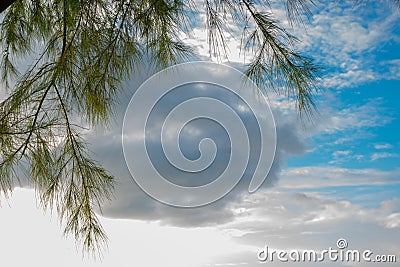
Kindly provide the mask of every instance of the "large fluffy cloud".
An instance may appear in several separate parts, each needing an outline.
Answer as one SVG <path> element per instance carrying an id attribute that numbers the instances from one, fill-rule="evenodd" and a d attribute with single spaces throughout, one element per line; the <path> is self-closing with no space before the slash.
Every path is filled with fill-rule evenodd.
<path id="1" fill-rule="evenodd" d="M 88 141 L 92 144 L 91 149 L 99 161 L 117 177 L 116 199 L 110 205 L 103 208 L 103 212 L 107 216 L 129 218 L 137 218 L 159 220 L 174 224 L 191 226 L 213 224 L 231 221 L 234 215 L 227 205 L 243 194 L 247 194 L 248 185 L 258 159 L 250 159 L 249 167 L 242 180 L 231 193 L 219 201 L 201 208 L 191 209 L 175 208 L 161 204 L 149 197 L 136 185 L 127 169 L 123 153 L 122 142 L 122 123 L 127 105 L 129 100 L 137 88 L 147 76 L 142 74 L 143 78 L 127 82 L 125 86 L 127 93 L 120 97 L 121 101 L 116 108 L 114 123 L 106 129 L 98 129 L 88 134 Z M 262 186 L 267 187 L 275 184 L 279 172 L 287 157 L 291 155 L 304 153 L 306 148 L 304 137 L 298 134 L 300 125 L 294 111 L 290 105 L 283 108 L 277 104 L 282 104 L 280 100 L 271 100 L 277 105 L 273 110 L 276 122 L 278 139 L 275 159 L 268 178 Z M 191 131 L 182 131 L 182 150 L 187 155 L 196 157 L 196 153 L 199 140 L 205 136 L 209 136 L 214 139 L 219 146 L 215 162 L 217 166 L 214 170 L 200 175 L 195 179 L 189 179 L 181 174 L 173 174 L 171 178 L 176 182 L 183 183 L 188 186 L 193 186 L 210 182 L 216 174 L 220 173 L 229 158 L 229 142 L 219 127 L 215 127 L 204 122 L 193 126 Z M 155 140 L 150 139 L 152 144 L 148 148 L 152 150 L 153 156 L 156 164 L 164 165 L 166 160 L 164 156 L 159 155 L 164 152 L 161 150 L 161 139 Z M 234 96 L 214 92 L 212 87 L 202 89 L 204 94 L 216 97 L 225 98 L 225 102 L 233 106 L 238 105 L 237 100 Z M 196 91 L 189 87 L 184 89 L 179 96 L 171 98 L 162 104 L 166 106 L 176 105 L 177 98 L 183 99 L 197 96 Z M 163 108 L 159 108 L 160 113 L 154 113 L 150 119 L 159 123 L 163 123 Z M 247 114 L 248 111 L 242 111 L 245 123 L 251 119 Z M 142 138 L 132 138 L 132 142 L 143 142 Z M 131 129 L 133 137 L 136 129 Z M 251 136 L 255 133 L 249 132 L 251 138 L 257 138 Z M 287 115 L 288 109 L 291 115 Z M 144 116 L 142 113 L 136 116 Z M 139 161 L 141 157 L 137 157 Z"/>

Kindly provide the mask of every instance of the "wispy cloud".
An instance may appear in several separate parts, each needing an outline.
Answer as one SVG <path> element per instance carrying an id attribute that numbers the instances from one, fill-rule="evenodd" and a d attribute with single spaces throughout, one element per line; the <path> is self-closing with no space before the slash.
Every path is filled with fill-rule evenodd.
<path id="1" fill-rule="evenodd" d="M 399 157 L 399 154 L 395 153 L 384 152 L 381 152 L 377 153 L 373 153 L 371 156 L 371 161 L 375 161 L 379 159 L 391 158 L 395 158 Z"/>
<path id="2" fill-rule="evenodd" d="M 393 118 L 390 113 L 385 112 L 384 104 L 381 98 L 370 99 L 365 104 L 353 104 L 345 105 L 339 108 L 331 106 L 333 101 L 339 101 L 335 98 L 327 102 L 322 102 L 321 105 L 320 115 L 317 119 L 315 125 L 310 125 L 308 132 L 311 135 L 326 134 L 332 135 L 337 134 L 342 134 L 345 136 L 337 136 L 335 140 L 333 140 L 331 145 L 341 145 L 348 142 L 356 140 L 360 137 L 360 131 L 364 131 L 365 129 L 384 126 L 392 122 Z"/>
<path id="3" fill-rule="evenodd" d="M 400 184 L 400 171 L 384 171 L 373 169 L 353 169 L 333 167 L 302 167 L 298 168 L 286 169 L 281 172 L 281 178 L 278 185 L 284 188 L 313 188 L 341 186 L 374 185 L 393 184 Z"/>
<path id="4" fill-rule="evenodd" d="M 338 164 L 342 163 L 347 162 L 350 160 L 358 160 L 358 161 L 364 158 L 364 155 L 360 154 L 353 154 L 353 152 L 349 150 L 337 150 L 339 151 L 334 151 L 332 154 L 333 160 L 329 161 L 329 164 Z"/>
<path id="5" fill-rule="evenodd" d="M 324 85 L 327 87 L 340 89 L 350 87 L 354 87 L 363 83 L 383 79 L 394 79 L 399 76 L 398 71 L 399 65 L 398 61 L 392 60 L 377 62 L 374 53 L 379 52 L 379 49 L 383 47 L 390 42 L 398 42 L 398 38 L 391 33 L 399 21 L 398 15 L 387 5 L 380 3 L 375 4 L 380 6 L 375 8 L 361 6 L 359 7 L 354 7 L 354 1 L 337 2 L 337 1 L 326 2 L 325 7 L 320 10 L 313 16 L 311 24 L 307 26 L 307 31 L 295 31 L 302 41 L 302 48 L 306 51 L 310 51 L 322 65 L 329 69 L 329 74 L 324 77 Z M 368 19 L 365 18 L 368 12 Z"/>
<path id="6" fill-rule="evenodd" d="M 349 155 L 351 152 L 350 150 L 338 150 L 340 151 L 335 151 L 333 154 L 334 157 L 345 156 Z"/>
<path id="7" fill-rule="evenodd" d="M 393 145 L 392 145 L 388 143 L 383 143 L 385 144 L 376 144 L 375 143 L 374 148 L 379 150 L 384 149 L 389 149 L 393 148 Z"/>

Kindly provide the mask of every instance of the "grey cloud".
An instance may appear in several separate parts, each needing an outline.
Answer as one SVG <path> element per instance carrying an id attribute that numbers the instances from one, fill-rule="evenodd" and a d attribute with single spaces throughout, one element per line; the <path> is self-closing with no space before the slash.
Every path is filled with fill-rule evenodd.
<path id="1" fill-rule="evenodd" d="M 120 97 L 120 103 L 115 110 L 115 120 L 108 129 L 98 128 L 88 135 L 88 141 L 95 156 L 104 166 L 114 174 L 117 179 L 116 198 L 109 205 L 105 205 L 102 209 L 105 216 L 115 218 L 128 218 L 160 221 L 168 224 L 193 227 L 198 226 L 220 224 L 232 221 L 235 216 L 229 205 L 239 200 L 243 194 L 248 194 L 247 190 L 252 171 L 255 167 L 256 161 L 251 161 L 245 173 L 243 178 L 233 190 L 219 201 L 203 207 L 192 209 L 175 208 L 157 202 L 144 193 L 133 180 L 126 166 L 123 154 L 121 138 L 123 116 L 129 100 L 137 88 L 148 75 L 141 74 L 136 80 L 126 82 L 126 93 Z M 304 138 L 297 134 L 299 128 L 298 119 L 294 112 L 291 116 L 284 115 L 281 109 L 273 110 L 277 128 L 277 147 L 275 159 L 268 177 L 262 187 L 269 187 L 276 184 L 280 171 L 287 157 L 291 155 L 305 153 L 305 147 Z M 197 135 L 185 136 L 183 131 L 183 146 L 197 147 L 199 138 L 203 138 L 205 133 L 209 134 L 211 138 L 215 139 L 220 145 L 218 152 L 223 154 L 219 159 L 222 166 L 217 167 L 212 174 L 218 173 L 224 165 L 229 153 L 226 149 L 227 143 L 219 128 L 200 123 L 190 126 L 198 129 Z M 186 185 L 199 185 L 178 175 L 172 175 L 172 179 Z M 187 150 L 186 156 L 196 157 L 196 149 Z M 189 95 L 178 96 L 183 98 L 197 96 L 198 92 L 191 90 Z M 237 99 L 228 97 L 226 101 L 233 105 L 237 103 Z M 176 102 L 177 98 L 172 98 L 164 105 L 170 105 Z M 152 115 L 155 121 L 163 119 L 156 113 Z M 205 181 L 197 182 L 203 184 L 210 180 L 207 174 Z M 157 160 L 161 159 L 158 151 L 154 155 Z M 244 110 L 244 121 L 249 120 Z M 159 140 L 152 144 L 160 146 Z M 222 94 L 217 97 L 227 97 Z M 255 133 L 250 133 L 250 137 Z"/>

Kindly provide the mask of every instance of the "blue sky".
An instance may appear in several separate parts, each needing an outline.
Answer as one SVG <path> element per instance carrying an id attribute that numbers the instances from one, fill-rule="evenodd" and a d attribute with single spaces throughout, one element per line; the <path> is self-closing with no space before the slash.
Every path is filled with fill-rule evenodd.
<path id="1" fill-rule="evenodd" d="M 380 254 L 395 254 L 400 262 L 400 154 L 399 150 L 400 112 L 398 101 L 400 97 L 400 10 L 393 9 L 383 1 L 354 8 L 350 1 L 326 1 L 314 13 L 305 31 L 301 28 L 292 29 L 300 39 L 299 49 L 311 55 L 325 68 L 321 81 L 323 88 L 318 97 L 319 115 L 313 123 L 304 129 L 299 122 L 295 109 L 285 98 L 273 94 L 268 95 L 276 122 L 278 138 L 277 153 L 270 177 L 254 195 L 247 192 L 248 180 L 243 181 L 229 194 L 221 200 L 202 208 L 190 209 L 173 208 L 159 203 L 146 195 L 133 183 L 124 161 L 121 143 L 122 120 L 129 98 L 137 88 L 150 74 L 143 74 L 125 83 L 128 96 L 124 95 L 116 109 L 116 120 L 108 130 L 100 129 L 88 132 L 87 138 L 97 159 L 118 178 L 116 200 L 103 207 L 101 218 L 110 239 L 109 249 L 102 261 L 83 259 L 72 238 L 63 238 L 54 213 L 38 211 L 33 190 L 16 188 L 9 205 L 4 204 L 0 211 L 1 229 L 0 256 L 5 266 L 52 266 L 55 260 L 62 266 L 237 266 L 260 266 L 257 260 L 257 251 L 266 245 L 278 249 L 324 249 L 335 245 L 337 238 L 346 238 L 351 249 L 369 249 Z M 206 31 L 200 23 L 187 41 L 194 45 L 201 58 L 207 59 Z M 238 40 L 229 36 L 229 64 L 242 69 L 243 58 L 238 56 Z M 329 266 L 373 266 L 365 263 L 344 264 L 337 262 L 325 264 Z M 285 25 L 284 11 L 278 7 L 276 15 Z M 311 266 L 296 262 L 295 266 Z M 273 264 L 285 266 L 291 263 Z M 391 266 L 397 264 L 381 264 Z"/>
<path id="2" fill-rule="evenodd" d="M 288 160 L 288 167 L 302 166 L 303 165 L 338 166 L 350 168 L 364 168 L 373 166 L 382 170 L 392 170 L 399 167 L 398 160 L 399 140 L 395 133 L 400 128 L 399 113 L 397 100 L 400 96 L 400 85 L 399 81 L 392 81 L 382 80 L 361 85 L 355 88 L 344 89 L 336 93 L 336 103 L 332 103 L 337 110 L 351 110 L 351 107 L 367 105 L 374 109 L 370 115 L 371 126 L 354 129 L 350 129 L 336 133 L 325 133 L 314 136 L 310 139 L 310 148 L 318 144 L 319 148 L 300 157 L 294 157 Z M 373 123 L 372 120 L 378 120 Z"/>
<path id="3" fill-rule="evenodd" d="M 349 9 L 329 4 L 333 6 L 320 13 L 320 21 L 330 21 L 330 17 L 321 17 L 327 12 L 339 15 L 338 21 L 347 21 L 356 30 L 353 35 L 347 35 L 339 47 L 334 48 L 330 51 L 324 46 L 311 49 L 311 51 L 322 56 L 317 59 L 323 64 L 334 57 L 336 61 L 327 65 L 325 75 L 332 78 L 332 87 L 328 85 L 322 98 L 330 110 L 341 116 L 348 116 L 348 125 L 336 125 L 340 130 L 330 130 L 314 135 L 308 139 L 309 152 L 299 156 L 291 157 L 287 162 L 287 168 L 292 168 L 308 166 L 330 167 L 352 169 L 371 169 L 389 172 L 396 172 L 399 168 L 399 150 L 400 142 L 397 133 L 400 127 L 398 100 L 400 96 L 400 85 L 398 67 L 398 60 L 400 56 L 398 40 L 400 30 L 390 18 L 393 14 L 398 16 L 398 12 L 389 12 L 388 7 L 379 2 L 367 7 L 360 7 Z M 334 188 L 338 198 L 347 199 L 367 207 L 378 206 L 381 201 L 397 198 L 400 187 L 400 183 L 387 185 L 363 185 L 340 187 Z M 320 188 L 320 192 L 335 196 L 330 187 Z M 341 29 L 333 21 L 331 27 L 336 25 L 335 29 Z M 358 119 L 350 118 L 353 114 Z M 337 35 L 333 32 L 326 35 Z M 366 47 L 367 43 L 374 44 Z M 382 31 L 377 31 L 380 26 Z"/>

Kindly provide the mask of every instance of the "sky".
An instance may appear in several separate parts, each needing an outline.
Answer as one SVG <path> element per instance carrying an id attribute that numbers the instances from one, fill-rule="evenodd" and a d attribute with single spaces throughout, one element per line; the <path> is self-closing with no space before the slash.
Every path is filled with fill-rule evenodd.
<path id="1" fill-rule="evenodd" d="M 218 201 L 200 208 L 185 209 L 168 206 L 156 201 L 144 193 L 133 181 L 125 162 L 122 147 L 122 122 L 129 100 L 137 89 L 152 73 L 144 72 L 123 84 L 126 90 L 115 110 L 115 122 L 107 129 L 100 128 L 87 132 L 87 139 L 96 159 L 117 177 L 116 198 L 104 207 L 100 219 L 109 237 L 109 246 L 102 258 L 96 260 L 83 256 L 72 237 L 64 237 L 55 213 L 40 211 L 33 189 L 16 187 L 10 201 L 2 199 L 0 211 L 0 256 L 3 266 L 53 266 L 55 261 L 60 266 L 170 266 L 178 267 L 219 266 L 262 266 L 256 254 L 266 247 L 279 250 L 322 250 L 336 246 L 337 239 L 346 238 L 349 249 L 370 250 L 377 254 L 395 254 L 400 262 L 400 167 L 400 141 L 397 134 L 400 129 L 400 109 L 397 101 L 400 96 L 400 11 L 383 1 L 355 7 L 347 1 L 325 1 L 315 12 L 306 27 L 292 29 L 301 41 L 298 45 L 300 50 L 313 56 L 318 64 L 324 66 L 322 81 L 323 87 L 318 96 L 319 114 L 313 123 L 304 127 L 299 121 L 293 105 L 284 97 L 268 92 L 268 99 L 275 119 L 277 134 L 276 156 L 268 178 L 260 189 L 251 195 L 247 190 L 250 178 L 247 174 L 230 193 Z M 193 139 L 197 140 L 207 132 L 218 140 L 223 138 L 218 127 L 200 123 L 192 126 L 198 132 L 185 137 L 182 143 L 188 155 L 196 156 L 196 150 L 191 150 Z M 200 23 L 193 31 L 191 42 L 202 59 L 207 59 L 206 32 Z M 240 42 L 231 37 L 229 41 L 230 52 L 227 64 L 243 70 L 243 58 L 236 53 Z M 331 266 L 372 266 L 372 263 L 326 262 L 317 264 Z M 157 152 L 158 140 L 151 143 L 154 158 L 159 162 L 163 159 Z M 218 173 L 226 162 L 226 156 L 222 155 L 213 172 Z M 190 185 L 195 183 L 178 175 L 170 179 Z M 309 263 L 286 263 L 274 262 L 273 265 L 309 266 Z M 188 88 L 181 98 L 196 94 L 193 88 Z M 282 10 L 277 6 L 276 14 L 285 23 Z M 175 105 L 178 99 L 166 99 L 165 105 Z M 164 118 L 157 113 L 152 116 L 155 121 Z M 395 266 L 395 263 L 383 263 L 379 265 Z M 224 150 L 225 142 L 221 141 L 219 145 Z"/>

